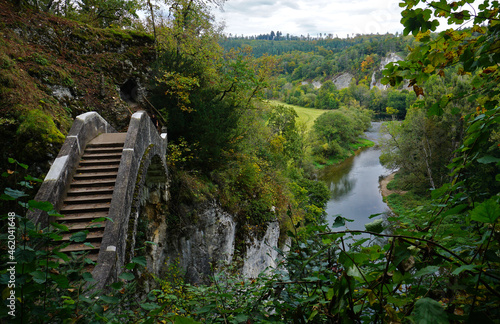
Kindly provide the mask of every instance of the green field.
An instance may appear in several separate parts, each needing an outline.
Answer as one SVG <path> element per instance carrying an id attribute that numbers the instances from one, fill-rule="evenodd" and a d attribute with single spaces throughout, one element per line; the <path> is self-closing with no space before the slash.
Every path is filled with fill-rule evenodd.
<path id="1" fill-rule="evenodd" d="M 281 105 L 294 108 L 297 113 L 298 117 L 298 121 L 302 122 L 306 124 L 308 131 L 312 126 L 313 124 L 315 119 L 322 114 L 328 111 L 329 110 L 325 110 L 310 108 L 306 108 L 298 106 L 288 104 L 275 100 L 270 100 L 269 103 L 270 104 L 274 106 L 277 105 Z"/>

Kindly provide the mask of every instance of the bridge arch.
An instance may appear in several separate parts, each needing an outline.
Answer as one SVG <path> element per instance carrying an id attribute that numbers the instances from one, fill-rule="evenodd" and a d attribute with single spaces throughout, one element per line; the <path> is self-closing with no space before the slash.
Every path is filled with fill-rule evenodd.
<path id="1" fill-rule="evenodd" d="M 127 132 L 110 136 L 115 139 L 119 137 L 124 148 L 98 148 L 92 147 L 87 151 L 86 146 L 104 134 L 117 132 L 100 116 L 94 112 L 87 113 L 77 117 L 57 158 L 54 162 L 34 200 L 51 202 L 59 212 L 63 208 L 67 213 L 72 212 L 68 219 L 76 219 L 75 210 L 86 209 L 85 216 L 90 217 L 98 213 L 93 207 L 108 211 L 104 228 L 96 237 L 103 237 L 95 248 L 97 261 L 92 274 L 97 283 L 94 288 L 102 289 L 117 280 L 124 267 L 134 256 L 134 248 L 139 244 L 144 245 L 146 240 L 161 243 L 166 225 L 161 210 L 168 199 L 168 173 L 166 161 L 167 141 L 167 133 L 160 134 L 146 112 L 140 111 L 132 115 Z M 68 198 L 68 191 L 76 179 L 86 178 L 88 180 L 77 180 L 91 186 L 93 180 L 88 181 L 89 173 L 83 174 L 81 163 L 89 161 L 85 152 L 92 151 L 95 156 L 110 154 L 109 150 L 113 151 L 114 156 L 119 156 L 115 171 L 111 172 L 110 166 L 101 166 L 97 161 L 91 170 L 102 169 L 97 177 L 103 178 L 109 177 L 112 172 L 116 178 L 112 191 L 106 198 L 94 190 L 85 189 L 80 192 L 92 191 L 95 198 L 103 202 L 84 205 L 75 205 L 87 200 L 76 197 L 72 188 L 72 197 Z M 158 264 L 162 265 L 163 252 L 160 246 L 149 248 L 147 256 L 149 270 L 158 273 L 159 269 Z M 35 211 L 27 216 L 42 229 L 48 228 L 50 221 L 47 213 Z M 146 236 L 136 238 L 138 229 Z M 83 167 L 87 173 L 90 167 Z"/>
<path id="2" fill-rule="evenodd" d="M 156 275 L 158 275 L 165 260 L 165 255 L 163 252 L 163 247 L 166 231 L 167 223 L 165 218 L 168 199 L 168 173 L 161 158 L 158 154 L 151 153 L 151 150 L 147 150 L 141 162 L 134 192 L 134 198 L 129 220 L 129 228 L 130 238 L 127 242 L 126 250 L 125 263 L 130 262 L 134 257 L 141 256 L 146 257 L 147 267 L 148 271 Z"/>
<path id="3" fill-rule="evenodd" d="M 116 280 L 123 269 L 133 256 L 133 251 L 136 245 L 136 235 L 141 206 L 141 201 L 147 202 L 157 196 L 149 194 L 158 191 L 160 196 L 166 199 L 168 173 L 166 163 L 167 137 L 166 133 L 159 135 L 154 124 L 143 110 L 133 114 L 128 129 L 109 213 L 109 219 L 106 224 L 106 229 L 102 241 L 96 266 L 92 274 L 97 283 L 97 288 L 104 288 L 110 283 Z M 149 187 L 154 185 L 158 190 L 150 191 Z M 141 197 L 146 193 L 143 199 Z"/>

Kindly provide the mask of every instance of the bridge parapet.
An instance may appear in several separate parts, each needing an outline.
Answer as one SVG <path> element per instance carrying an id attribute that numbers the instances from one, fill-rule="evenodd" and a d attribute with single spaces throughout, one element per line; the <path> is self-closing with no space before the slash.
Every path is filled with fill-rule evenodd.
<path id="1" fill-rule="evenodd" d="M 47 201 L 53 204 L 55 209 L 59 210 L 65 194 L 68 188 L 86 146 L 93 138 L 102 133 L 116 133 L 116 130 L 96 112 L 88 112 L 77 116 L 57 157 L 53 163 L 42 184 L 35 198 L 38 201 Z M 46 228 L 49 224 L 49 218 L 46 212 L 36 210 L 28 213 L 28 218 L 38 225 L 42 228 Z"/>
<path id="2" fill-rule="evenodd" d="M 140 209 L 142 189 L 146 183 L 151 165 L 155 163 L 156 172 L 155 182 L 162 182 L 166 187 L 167 179 L 166 159 L 167 141 L 167 133 L 159 135 L 154 125 L 147 114 L 142 111 L 133 114 L 131 119 L 126 137 L 119 169 L 111 203 L 109 215 L 110 220 L 107 221 L 96 266 L 92 274 L 97 283 L 97 288 L 104 288 L 110 283 L 116 280 L 127 261 L 127 257 L 134 248 L 138 214 L 132 215 L 132 211 Z"/>

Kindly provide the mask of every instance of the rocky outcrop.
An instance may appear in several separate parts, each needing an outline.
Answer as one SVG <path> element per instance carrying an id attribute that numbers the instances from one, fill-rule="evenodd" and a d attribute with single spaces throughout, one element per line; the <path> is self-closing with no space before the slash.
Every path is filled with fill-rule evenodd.
<path id="1" fill-rule="evenodd" d="M 221 262 L 229 262 L 233 261 L 236 229 L 236 224 L 232 216 L 226 212 L 215 202 L 211 202 L 200 208 L 197 214 L 196 222 L 189 222 L 181 228 L 175 225 L 167 228 L 167 238 L 165 246 L 165 250 L 167 263 L 174 263 L 178 262 L 179 266 L 186 274 L 186 278 L 189 282 L 196 283 L 206 282 L 213 269 Z"/>
<path id="2" fill-rule="evenodd" d="M 276 261 L 279 256 L 275 248 L 278 247 L 278 242 L 280 235 L 280 228 L 278 222 L 273 222 L 268 224 L 266 232 L 261 239 L 253 238 L 249 240 L 245 259 L 242 271 L 244 276 L 248 278 L 257 278 L 259 274 L 267 269 L 276 267 Z"/>
<path id="3" fill-rule="evenodd" d="M 238 227 L 233 216 L 223 210 L 217 202 L 213 201 L 199 209 L 196 218 L 196 222 L 190 222 L 181 228 L 171 227 L 167 229 L 165 249 L 167 264 L 177 264 L 186 275 L 186 280 L 192 283 L 207 283 L 210 275 L 221 265 L 227 265 L 235 259 L 235 249 Z M 262 238 L 249 238 L 246 243 L 247 247 L 246 253 L 242 257 L 242 274 L 249 278 L 255 278 L 267 268 L 276 266 L 275 260 L 279 257 L 276 251 L 280 234 L 279 222 L 272 222 L 267 225 L 266 231 Z"/>
<path id="4" fill-rule="evenodd" d="M 375 71 L 373 72 L 370 85 L 370 89 L 374 88 L 372 87 L 376 87 L 382 90 L 387 90 L 389 86 L 390 85 L 385 85 L 381 83 L 381 72 L 385 67 L 387 64 L 403 60 L 400 56 L 394 53 L 388 53 L 387 57 L 382 58 L 379 68 Z"/>
<path id="5" fill-rule="evenodd" d="M 348 73 L 343 73 L 333 78 L 332 81 L 335 85 L 337 89 L 338 90 L 340 90 L 349 87 L 349 85 L 352 81 L 354 78 L 354 76 L 352 74 Z"/>

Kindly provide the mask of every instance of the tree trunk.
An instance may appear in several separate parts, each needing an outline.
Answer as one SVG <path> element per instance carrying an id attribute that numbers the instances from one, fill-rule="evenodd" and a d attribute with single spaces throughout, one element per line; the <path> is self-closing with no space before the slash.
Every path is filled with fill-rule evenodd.
<path id="1" fill-rule="evenodd" d="M 150 0 L 148 0 L 148 3 L 150 10 L 152 24 L 154 37 L 155 55 L 156 59 L 158 59 L 158 53 L 157 38 L 155 22 L 155 19 L 154 12 L 152 4 Z"/>

